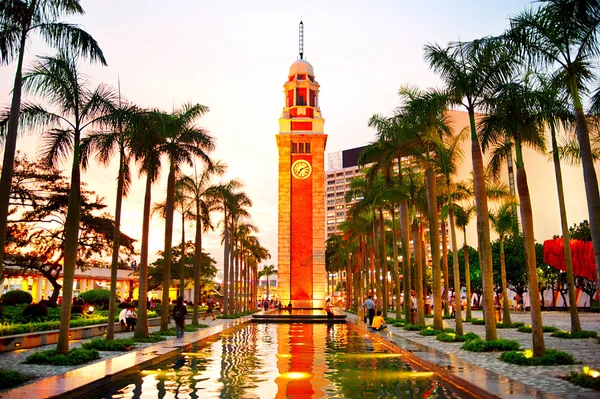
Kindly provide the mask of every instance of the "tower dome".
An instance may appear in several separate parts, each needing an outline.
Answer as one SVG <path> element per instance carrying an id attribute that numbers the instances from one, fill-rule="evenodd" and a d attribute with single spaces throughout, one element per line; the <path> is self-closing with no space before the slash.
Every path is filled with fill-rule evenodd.
<path id="1" fill-rule="evenodd" d="M 303 59 L 301 59 L 296 61 L 291 65 L 288 76 L 293 76 L 299 74 L 307 74 L 314 77 L 314 73 L 312 65 L 307 61 Z"/>

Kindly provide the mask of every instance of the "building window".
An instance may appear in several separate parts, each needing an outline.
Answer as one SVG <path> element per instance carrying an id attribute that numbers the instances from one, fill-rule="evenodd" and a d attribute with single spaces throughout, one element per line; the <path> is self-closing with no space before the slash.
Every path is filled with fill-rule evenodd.
<path id="1" fill-rule="evenodd" d="M 333 198 L 335 196 L 332 192 L 331 194 L 327 194 L 328 199 L 329 198 Z"/>
<path id="2" fill-rule="evenodd" d="M 336 202 L 333 200 L 328 200 L 327 203 L 328 205 L 332 205 Z"/>
<path id="3" fill-rule="evenodd" d="M 292 142 L 291 150 L 292 154 L 298 154 L 296 153 L 303 154 L 310 154 L 311 150 L 311 148 L 310 143 L 300 142 Z"/>
<path id="4" fill-rule="evenodd" d="M 305 88 L 297 88 L 296 91 L 296 105 L 299 106 L 306 106 L 307 104 L 307 89 Z"/>
<path id="5" fill-rule="evenodd" d="M 338 217 L 342 217 L 346 214 L 343 212 L 337 212 L 336 215 Z"/>

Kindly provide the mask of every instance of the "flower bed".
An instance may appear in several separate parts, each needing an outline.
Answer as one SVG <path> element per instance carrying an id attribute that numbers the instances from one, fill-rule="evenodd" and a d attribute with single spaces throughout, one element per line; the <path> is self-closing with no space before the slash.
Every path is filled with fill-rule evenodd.
<path id="1" fill-rule="evenodd" d="M 577 363 L 574 357 L 570 354 L 556 350 L 548 349 L 542 357 L 533 357 L 533 354 L 531 350 L 521 351 L 512 351 L 501 353 L 500 360 L 513 364 L 520 365 L 531 365 L 535 366 L 542 365 L 565 365 Z"/>

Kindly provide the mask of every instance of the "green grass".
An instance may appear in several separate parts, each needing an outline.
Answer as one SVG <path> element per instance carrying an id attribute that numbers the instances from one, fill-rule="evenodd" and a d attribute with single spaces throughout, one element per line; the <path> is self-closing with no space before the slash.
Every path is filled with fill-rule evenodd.
<path id="1" fill-rule="evenodd" d="M 552 365 L 565 365 L 574 364 L 577 362 L 572 355 L 565 352 L 549 349 L 547 349 L 543 357 L 533 357 L 531 350 L 521 351 L 512 351 L 501 353 L 500 360 L 513 364 L 520 365 L 531 365 L 535 366 L 539 365 L 543 365 L 547 366 Z"/>
<path id="2" fill-rule="evenodd" d="M 75 348 L 71 350 L 66 354 L 57 354 L 56 349 L 55 349 L 34 353 L 26 357 L 24 363 L 29 364 L 44 364 L 62 366 L 64 365 L 69 366 L 84 364 L 100 358 L 98 350 L 92 349 Z"/>
<path id="3" fill-rule="evenodd" d="M 532 326 L 530 325 L 523 325 L 517 329 L 517 331 L 527 333 L 531 333 L 532 331 Z M 557 328 L 553 326 L 543 326 L 543 332 L 550 332 L 552 333 L 558 331 L 558 328 Z"/>
<path id="4" fill-rule="evenodd" d="M 583 330 L 579 332 L 573 333 L 563 330 L 557 330 L 550 335 L 553 337 L 563 338 L 570 339 L 577 339 L 596 338 L 598 337 L 598 333 L 594 331 L 587 330 Z"/>
<path id="5" fill-rule="evenodd" d="M 17 371 L 10 370 L 0 369 L 0 390 L 5 389 L 9 389 L 15 387 L 24 383 L 32 379 L 33 377 L 28 376 Z"/>
<path id="6" fill-rule="evenodd" d="M 516 351 L 520 349 L 520 345 L 517 341 L 504 339 L 499 339 L 495 340 L 485 341 L 479 338 L 471 341 L 467 341 L 462 347 L 463 350 L 474 352 Z"/>
<path id="7" fill-rule="evenodd" d="M 108 341 L 104 339 L 100 338 L 96 338 L 83 344 L 82 347 L 85 349 L 95 349 L 99 351 L 129 351 L 135 347 L 135 341 L 133 338 L 121 339 L 116 339 Z"/>

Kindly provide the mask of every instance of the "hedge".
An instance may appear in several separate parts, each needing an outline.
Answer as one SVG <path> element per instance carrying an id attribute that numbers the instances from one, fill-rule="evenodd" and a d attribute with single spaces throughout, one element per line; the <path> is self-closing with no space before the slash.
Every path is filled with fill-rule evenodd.
<path id="1" fill-rule="evenodd" d="M 505 339 L 499 339 L 495 340 L 485 341 L 479 338 L 475 340 L 465 342 L 462 347 L 463 350 L 474 352 L 480 352 L 503 351 L 516 351 L 520 349 L 520 345 L 517 341 Z"/>
<path id="2" fill-rule="evenodd" d="M 2 301 L 2 303 L 8 306 L 20 304 L 30 304 L 33 300 L 32 295 L 28 292 L 20 290 L 12 290 L 14 291 L 9 291 L 3 294 L 0 298 Z"/>
<path id="3" fill-rule="evenodd" d="M 95 306 L 108 306 L 109 301 L 110 297 L 110 291 L 105 289 L 94 289 L 80 293 L 79 297 L 87 303 L 91 304 Z"/>
<path id="4" fill-rule="evenodd" d="M 98 351 L 94 349 L 75 348 L 70 350 L 67 354 L 58 354 L 55 349 L 34 353 L 26 357 L 24 363 L 31 364 L 45 364 L 61 366 L 65 365 L 70 366 L 84 364 L 100 358 L 100 355 Z"/>
<path id="5" fill-rule="evenodd" d="M 28 376 L 21 373 L 17 371 L 10 370 L 0 369 L 0 389 L 9 389 L 15 387 L 24 383 L 32 379 L 33 377 Z"/>
<path id="6" fill-rule="evenodd" d="M 520 365 L 531 365 L 535 366 L 540 365 L 564 365 L 575 364 L 576 361 L 572 355 L 568 353 L 550 349 L 547 349 L 543 357 L 533 357 L 531 350 L 521 351 L 513 351 L 501 353 L 500 360 L 513 364 Z"/>
<path id="7" fill-rule="evenodd" d="M 479 340 L 481 338 L 477 334 L 470 332 L 463 335 L 458 335 L 451 331 L 447 331 L 446 330 L 436 335 L 436 339 L 443 342 L 467 342 L 475 340 Z"/>
<path id="8" fill-rule="evenodd" d="M 570 339 L 580 339 L 593 338 L 597 338 L 598 336 L 597 332 L 588 330 L 584 330 L 574 333 L 568 332 L 570 331 L 561 330 L 557 330 L 551 334 L 551 337 L 554 337 Z"/>
<path id="9" fill-rule="evenodd" d="M 84 343 L 82 346 L 85 349 L 94 349 L 100 351 L 129 351 L 135 347 L 135 341 L 133 338 L 121 339 L 116 339 L 108 341 L 104 339 L 100 338 L 96 338 Z"/>
<path id="10" fill-rule="evenodd" d="M 566 376 L 564 378 L 574 384 L 580 386 L 597 390 L 600 390 L 600 378 L 598 378 L 597 371 L 591 370 L 589 366 L 585 366 L 582 373 L 575 372 L 571 372 Z"/>
<path id="11" fill-rule="evenodd" d="M 527 333 L 531 333 L 532 331 L 532 326 L 530 325 L 523 325 L 517 329 L 517 331 Z M 553 326 L 543 326 L 543 332 L 555 332 L 559 329 Z"/>

